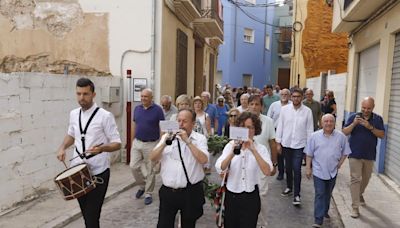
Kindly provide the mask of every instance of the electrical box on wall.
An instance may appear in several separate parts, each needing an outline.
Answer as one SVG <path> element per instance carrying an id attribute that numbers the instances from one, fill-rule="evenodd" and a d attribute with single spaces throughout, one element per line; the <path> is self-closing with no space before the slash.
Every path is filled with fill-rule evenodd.
<path id="1" fill-rule="evenodd" d="M 120 87 L 106 87 L 101 89 L 101 101 L 105 103 L 115 103 L 120 102 Z"/>

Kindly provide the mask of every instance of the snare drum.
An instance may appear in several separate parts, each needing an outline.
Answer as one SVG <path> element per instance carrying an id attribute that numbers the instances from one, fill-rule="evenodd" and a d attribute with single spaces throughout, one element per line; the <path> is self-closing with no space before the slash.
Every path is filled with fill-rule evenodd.
<path id="1" fill-rule="evenodd" d="M 78 198 L 84 195 L 93 190 L 96 186 L 95 180 L 91 175 L 88 168 L 87 164 L 80 164 L 67 169 L 62 172 L 55 177 L 54 181 L 59 188 L 65 200 L 69 200 Z"/>

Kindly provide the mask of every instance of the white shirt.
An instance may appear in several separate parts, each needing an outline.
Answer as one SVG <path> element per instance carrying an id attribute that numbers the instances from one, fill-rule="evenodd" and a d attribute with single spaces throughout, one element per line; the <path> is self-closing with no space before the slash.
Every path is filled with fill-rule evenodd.
<path id="1" fill-rule="evenodd" d="M 267 115 L 269 117 L 273 119 L 275 129 L 277 126 L 277 121 L 279 117 L 282 105 L 282 103 L 280 100 L 272 103 L 268 110 Z M 290 101 L 289 100 L 287 104 L 289 104 L 292 102 Z"/>
<path id="2" fill-rule="evenodd" d="M 245 109 L 241 106 L 237 107 L 237 108 L 239 111 L 241 113 L 248 110 L 248 109 L 249 108 Z"/>
<path id="3" fill-rule="evenodd" d="M 236 193 L 249 192 L 253 192 L 255 189 L 255 185 L 259 184 L 259 177 L 261 170 L 252 152 L 248 149 L 242 149 L 240 155 L 235 155 L 231 161 L 229 171 L 229 175 L 227 181 L 227 189 L 232 192 Z M 225 147 L 221 155 L 216 162 L 215 166 L 218 173 L 221 173 L 222 171 L 221 167 L 222 163 L 231 152 L 232 154 L 233 141 L 230 141 Z M 265 146 L 256 142 L 254 142 L 257 151 L 265 162 L 272 168 L 272 164 L 270 156 Z"/>
<path id="4" fill-rule="evenodd" d="M 262 114 L 260 114 L 259 117 L 262 123 L 262 130 L 260 135 L 254 136 L 254 140 L 258 143 L 264 145 L 268 151 L 269 155 L 271 150 L 270 148 L 269 141 L 269 140 L 274 139 L 275 139 L 275 131 L 273 123 L 273 120 L 269 117 Z"/>
<path id="5" fill-rule="evenodd" d="M 177 139 L 173 141 L 171 145 L 165 147 L 162 153 L 161 162 L 161 168 L 160 175 L 161 173 L 162 183 L 166 186 L 172 188 L 183 188 L 187 186 L 187 181 L 183 167 L 179 156 L 178 139 L 181 147 L 182 156 L 187 172 L 191 184 L 195 184 L 204 179 L 203 165 L 198 162 L 193 155 L 186 143 L 177 137 Z M 193 144 L 195 146 L 199 149 L 209 158 L 208 146 L 207 145 L 207 140 L 205 136 L 193 131 L 189 137 Z M 160 141 L 157 147 L 164 142 Z"/>
<path id="6" fill-rule="evenodd" d="M 100 108 L 92 120 L 87 130 L 85 137 L 85 146 L 86 150 L 94 146 L 101 144 L 107 144 L 113 142 L 121 143 L 121 140 L 113 114 L 104 109 Z M 90 158 L 82 160 L 74 149 L 73 157 L 78 157 L 72 160 L 70 165 L 71 167 L 86 162 L 92 175 L 100 174 L 110 167 L 110 155 L 107 151 Z M 70 112 L 70 120 L 67 134 L 75 139 L 74 144 L 76 149 L 82 154 L 82 147 L 81 134 L 79 124 L 79 113 L 82 108 L 76 108 Z M 98 105 L 94 103 L 91 108 L 81 113 L 81 118 L 82 130 L 84 130 L 90 117 Z"/>
<path id="7" fill-rule="evenodd" d="M 292 103 L 287 105 L 282 107 L 278 122 L 276 134 L 276 142 L 281 144 L 282 146 L 294 149 L 298 149 L 306 147 L 307 140 L 313 132 L 314 129 L 312 113 L 311 109 L 306 106 L 302 104 L 296 111 Z"/>

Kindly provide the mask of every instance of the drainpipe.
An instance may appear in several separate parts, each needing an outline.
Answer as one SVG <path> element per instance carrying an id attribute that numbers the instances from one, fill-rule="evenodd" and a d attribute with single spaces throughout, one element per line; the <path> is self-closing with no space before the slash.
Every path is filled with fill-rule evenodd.
<path id="1" fill-rule="evenodd" d="M 153 0 L 152 3 L 152 22 L 151 45 L 151 74 L 150 87 L 156 94 L 155 85 L 155 45 L 156 47 L 155 41 L 156 23 L 156 4 L 157 0 Z"/>

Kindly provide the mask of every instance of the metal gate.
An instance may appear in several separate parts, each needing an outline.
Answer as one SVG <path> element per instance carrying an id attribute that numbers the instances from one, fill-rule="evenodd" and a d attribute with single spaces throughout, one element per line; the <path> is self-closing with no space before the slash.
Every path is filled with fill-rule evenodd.
<path id="1" fill-rule="evenodd" d="M 400 184 L 400 32 L 396 36 L 394 52 L 392 73 L 391 86 L 390 96 L 389 111 L 388 124 L 387 141 L 387 145 L 385 159 L 385 173 L 396 182 Z"/>

